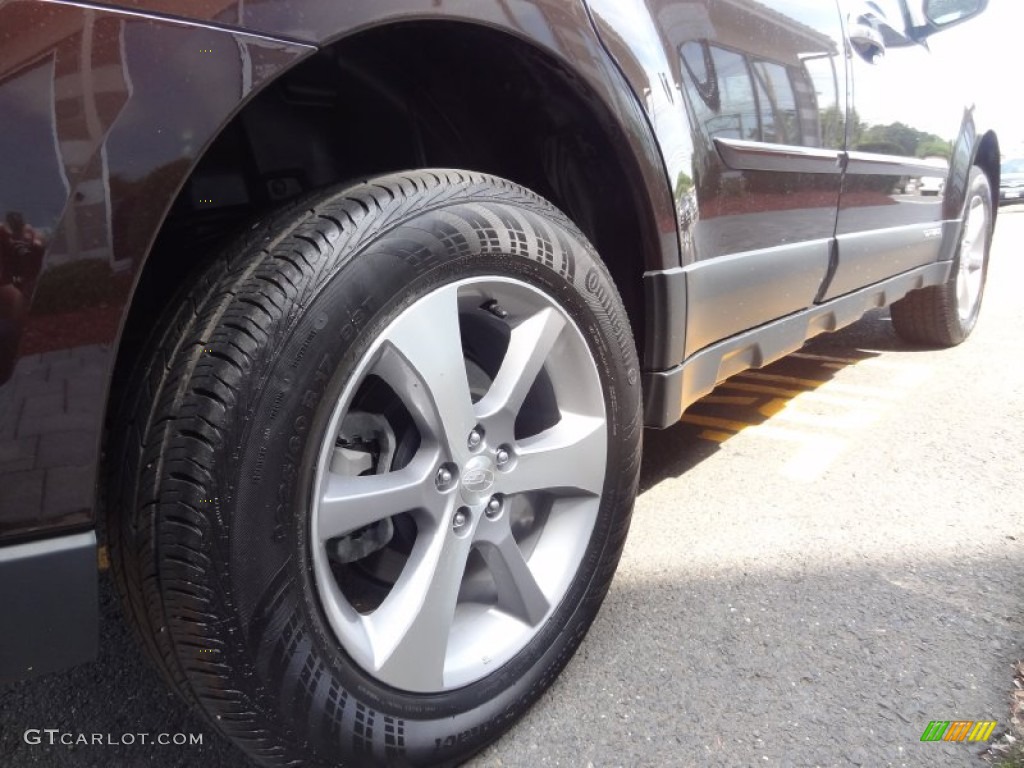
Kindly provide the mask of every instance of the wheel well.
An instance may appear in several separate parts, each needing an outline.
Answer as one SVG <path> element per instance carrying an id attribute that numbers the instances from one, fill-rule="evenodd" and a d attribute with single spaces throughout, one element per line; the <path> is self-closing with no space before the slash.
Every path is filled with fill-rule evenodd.
<path id="1" fill-rule="evenodd" d="M 437 21 L 399 24 L 367 31 L 335 43 L 289 71 L 255 98 L 223 129 L 193 170 L 173 204 L 144 266 L 123 333 L 112 396 L 143 350 L 152 325 L 190 273 L 211 258 L 249 222 L 286 201 L 313 190 L 389 172 L 421 167 L 446 167 L 485 172 L 508 178 L 546 197 L 570 217 L 601 253 L 626 304 L 639 351 L 644 349 L 643 270 L 659 240 L 645 223 L 651 220 L 634 161 L 625 156 L 626 139 L 605 105 L 565 66 L 525 42 L 482 26 Z"/>
<path id="2" fill-rule="evenodd" d="M 984 134 L 979 142 L 974 163 L 984 171 L 989 180 L 993 198 L 992 202 L 993 224 L 998 213 L 999 202 L 1000 168 L 1000 153 L 997 136 L 990 130 Z"/>

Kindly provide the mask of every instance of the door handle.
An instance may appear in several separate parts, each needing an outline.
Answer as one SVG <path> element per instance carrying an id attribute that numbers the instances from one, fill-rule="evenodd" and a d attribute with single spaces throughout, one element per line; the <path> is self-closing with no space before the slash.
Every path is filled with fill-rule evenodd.
<path id="1" fill-rule="evenodd" d="M 884 38 L 875 21 L 867 14 L 850 19 L 849 31 L 848 35 L 852 46 L 858 53 L 870 63 L 873 63 L 884 55 L 886 47 Z"/>

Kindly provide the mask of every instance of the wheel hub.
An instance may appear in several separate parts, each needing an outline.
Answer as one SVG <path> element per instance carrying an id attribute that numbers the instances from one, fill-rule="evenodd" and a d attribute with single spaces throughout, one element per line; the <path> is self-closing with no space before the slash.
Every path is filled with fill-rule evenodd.
<path id="1" fill-rule="evenodd" d="M 471 506 L 477 505 L 488 499 L 494 486 L 495 476 L 494 462 L 489 456 L 482 455 L 471 458 L 466 464 L 461 473 L 460 494 L 465 503 Z"/>

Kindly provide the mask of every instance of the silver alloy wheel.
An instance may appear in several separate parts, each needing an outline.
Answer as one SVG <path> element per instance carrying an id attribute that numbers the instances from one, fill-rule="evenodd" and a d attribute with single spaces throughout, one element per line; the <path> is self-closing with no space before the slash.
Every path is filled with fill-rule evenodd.
<path id="1" fill-rule="evenodd" d="M 315 579 L 321 605 L 342 647 L 366 672 L 385 684 L 410 692 L 431 693 L 463 687 L 497 670 L 530 642 L 560 603 L 579 568 L 596 521 L 606 473 L 608 435 L 603 390 L 595 362 L 580 329 L 552 297 L 523 282 L 498 277 L 480 277 L 449 284 L 415 301 L 389 324 L 358 363 L 337 404 L 323 438 L 316 474 L 311 519 L 311 543 Z M 368 608 L 349 594 L 331 554 L 342 549 L 356 557 L 369 551 L 362 541 L 398 541 L 400 530 L 412 531 L 406 552 L 397 547 L 365 555 L 365 562 L 388 555 L 393 565 L 382 598 Z M 375 418 L 359 412 L 356 397 L 373 381 L 380 381 L 408 414 L 412 442 L 397 434 L 360 453 L 345 424 L 360 423 L 361 440 Z M 496 325 L 507 343 L 496 369 L 484 375 L 465 348 L 477 330 L 493 333 Z M 535 408 L 552 416 L 533 433 L 521 425 Z M 399 443 L 414 446 L 404 460 Z"/>
<path id="2" fill-rule="evenodd" d="M 966 325 L 975 314 L 982 290 L 984 274 L 984 261 L 991 227 L 988 218 L 988 209 L 980 195 L 975 195 L 970 198 L 961 244 L 956 288 L 957 292 L 957 308 L 961 323 Z"/>

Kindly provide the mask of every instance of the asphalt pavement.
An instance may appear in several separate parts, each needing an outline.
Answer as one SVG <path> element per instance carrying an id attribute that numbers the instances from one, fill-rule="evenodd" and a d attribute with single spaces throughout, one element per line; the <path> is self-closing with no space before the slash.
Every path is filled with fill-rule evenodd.
<path id="1" fill-rule="evenodd" d="M 552 689 L 513 731 L 471 763 L 476 768 L 532 766 L 980 766 L 981 744 L 920 742 L 931 720 L 1007 720 L 1013 662 L 1024 657 L 1024 342 L 1024 207 L 1001 210 L 984 310 L 972 340 L 954 350 L 920 350 L 898 341 L 883 310 L 765 369 L 736 376 L 691 410 L 676 428 L 647 434 L 642 488 L 624 558 L 601 614 L 576 657 Z M 97 661 L 70 671 L 0 688 L 0 764 L 7 766 L 244 766 L 244 759 L 164 689 L 121 622 L 107 574 L 102 574 L 103 652 Z M 201 734 L 203 744 L 66 747 L 24 743 L 25 730 L 49 728 L 82 733 Z"/>

